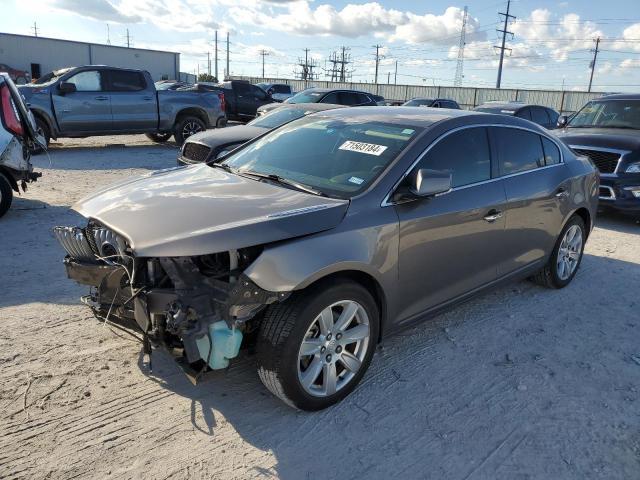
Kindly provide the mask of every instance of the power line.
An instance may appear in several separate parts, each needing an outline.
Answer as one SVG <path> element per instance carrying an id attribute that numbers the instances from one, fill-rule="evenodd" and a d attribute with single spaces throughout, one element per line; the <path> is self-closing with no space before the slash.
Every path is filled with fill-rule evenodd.
<path id="1" fill-rule="evenodd" d="M 464 10 L 459 44 L 457 60 L 456 71 L 454 79 L 454 86 L 458 87 L 462 85 L 463 73 L 464 54 L 464 50 L 466 42 L 466 28 L 468 13 L 468 7 L 465 5 Z"/>
<path id="2" fill-rule="evenodd" d="M 502 33 L 502 43 L 501 47 L 494 47 L 500 49 L 500 56 L 496 86 L 497 89 L 500 89 L 502 73 L 504 57 L 505 50 L 509 50 L 511 53 L 511 49 L 505 47 L 506 39 L 507 34 L 510 34 L 513 40 L 513 32 L 509 32 L 507 29 L 510 18 L 516 19 L 516 17 L 509 14 L 510 8 L 510 4 L 511 0 L 508 0 L 507 6 L 506 13 L 499 12 L 499 16 L 500 15 L 504 16 L 504 26 L 502 30 L 496 30 L 500 33 Z"/>
<path id="3" fill-rule="evenodd" d="M 595 49 L 593 50 L 594 54 L 594 56 L 590 66 L 591 68 L 590 79 L 589 81 L 588 92 L 591 92 L 591 90 L 593 78 L 596 62 L 599 49 L 600 37 L 598 37 L 597 36 Z"/>

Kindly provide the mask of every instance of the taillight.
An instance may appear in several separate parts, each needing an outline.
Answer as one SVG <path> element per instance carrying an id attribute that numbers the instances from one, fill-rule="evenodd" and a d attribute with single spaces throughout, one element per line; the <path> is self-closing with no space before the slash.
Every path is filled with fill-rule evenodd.
<path id="1" fill-rule="evenodd" d="M 16 135 L 20 136 L 24 136 L 24 131 L 18 112 L 14 103 L 8 86 L 3 84 L 0 88 L 3 122 L 7 129 Z"/>
<path id="2" fill-rule="evenodd" d="M 226 105 L 224 93 L 220 92 L 219 91 L 218 96 L 220 103 L 221 111 L 224 112 L 226 111 Z"/>

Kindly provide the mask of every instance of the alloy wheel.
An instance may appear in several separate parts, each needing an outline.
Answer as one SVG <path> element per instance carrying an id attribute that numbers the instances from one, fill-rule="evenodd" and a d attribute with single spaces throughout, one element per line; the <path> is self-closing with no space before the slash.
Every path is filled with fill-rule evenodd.
<path id="1" fill-rule="evenodd" d="M 303 389 L 310 395 L 321 397 L 331 396 L 344 387 L 352 380 L 360 369 L 368 351 L 370 338 L 370 327 L 369 318 L 363 306 L 353 300 L 343 300 L 326 307 L 312 322 L 305 335 L 298 354 L 298 378 Z"/>
<path id="2" fill-rule="evenodd" d="M 575 271 L 578 265 L 582 253 L 583 239 L 582 229 L 577 225 L 572 225 L 565 233 L 559 248 L 556 262 L 557 268 L 557 274 L 561 281 L 567 280 Z"/>
<path id="3" fill-rule="evenodd" d="M 187 138 L 193 135 L 202 131 L 204 131 L 203 130 L 202 126 L 198 123 L 193 121 L 189 121 L 183 126 L 182 133 L 183 138 Z"/>

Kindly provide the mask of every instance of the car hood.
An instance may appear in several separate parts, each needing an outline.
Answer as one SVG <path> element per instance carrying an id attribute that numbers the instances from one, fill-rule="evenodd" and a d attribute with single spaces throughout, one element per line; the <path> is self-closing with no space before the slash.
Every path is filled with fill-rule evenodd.
<path id="1" fill-rule="evenodd" d="M 636 130 L 619 129 L 611 128 L 566 128 L 562 130 L 556 130 L 555 134 L 567 145 L 593 146 L 596 147 L 635 151 L 640 150 L 640 131 Z"/>
<path id="2" fill-rule="evenodd" d="M 97 220 L 127 238 L 135 254 L 144 257 L 191 256 L 213 253 L 268 243 L 314 233 L 332 228 L 340 223 L 348 208 L 349 201 L 318 196 L 243 177 L 206 165 L 198 165 L 159 171 L 109 187 L 85 198 L 72 207 L 83 216 Z"/>
<path id="3" fill-rule="evenodd" d="M 247 125 L 239 125 L 212 130 L 209 130 L 195 134 L 187 139 L 186 143 L 194 142 L 206 145 L 213 149 L 219 146 L 231 144 L 243 143 L 264 133 L 269 129 Z"/>

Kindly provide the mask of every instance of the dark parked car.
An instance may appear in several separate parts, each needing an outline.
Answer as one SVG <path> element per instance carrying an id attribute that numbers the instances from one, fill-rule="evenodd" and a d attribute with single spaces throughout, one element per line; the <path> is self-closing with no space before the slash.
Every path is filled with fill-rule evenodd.
<path id="1" fill-rule="evenodd" d="M 378 106 L 384 104 L 384 97 L 360 91 L 335 89 L 315 88 L 310 88 L 300 92 L 288 99 L 285 103 L 322 103 L 337 104 L 345 106 Z M 273 103 L 262 106 L 257 110 L 259 116 L 283 105 L 280 103 Z"/>
<path id="2" fill-rule="evenodd" d="M 551 108 L 543 106 L 527 104 L 520 102 L 503 102 L 497 101 L 495 102 L 487 102 L 474 108 L 475 111 L 497 114 L 507 115 L 511 115 L 531 121 L 548 129 L 553 129 L 557 128 L 557 121 L 559 117 L 559 113 Z"/>
<path id="3" fill-rule="evenodd" d="M 278 102 L 282 102 L 293 96 L 294 94 L 293 90 L 290 85 L 285 84 L 263 83 L 259 83 L 255 85 L 262 89 L 271 96 L 274 101 Z"/>
<path id="4" fill-rule="evenodd" d="M 560 116 L 559 125 L 563 129 L 557 132 L 558 137 L 579 154 L 588 157 L 600 171 L 600 207 L 606 210 L 615 210 L 640 218 L 640 94 L 619 94 L 606 96 L 589 102 L 569 119 Z"/>
<path id="5" fill-rule="evenodd" d="M 172 135 L 180 146 L 188 136 L 211 127 L 226 125 L 224 97 L 219 91 L 205 94 L 175 90 L 157 91 L 148 71 L 100 66 L 85 66 L 59 70 L 46 75 L 47 81 L 20 86 L 20 91 L 27 101 L 36 119 L 37 125 L 48 142 L 50 138 L 143 133 L 156 142 L 166 142 Z"/>
<path id="6" fill-rule="evenodd" d="M 65 261 L 68 277 L 93 288 L 89 303 L 97 316 L 123 322 L 133 320 L 152 343 L 166 345 L 190 374 L 227 367 L 242 345 L 256 347 L 258 373 L 266 388 L 290 406 L 315 411 L 344 399 L 364 375 L 379 340 L 500 283 L 530 277 L 549 288 L 565 288 L 576 275 L 596 213 L 598 176 L 594 166 L 535 124 L 517 118 L 454 110 L 401 107 L 336 108 L 297 119 L 247 143 L 217 162 L 167 170 L 123 183 L 89 196 L 73 208 L 89 220 L 86 227 L 57 227 L 54 232 L 67 253 Z"/>
<path id="7" fill-rule="evenodd" d="M 414 98 L 402 104 L 405 106 L 420 107 L 443 108 L 456 109 L 460 109 L 459 104 L 455 101 L 450 99 L 438 98 L 434 99 L 424 98 Z"/>
<path id="8" fill-rule="evenodd" d="M 215 88 L 223 92 L 225 96 L 227 117 L 231 120 L 242 121 L 248 121 L 255 118 L 257 109 L 263 105 L 272 103 L 274 101 L 269 94 L 259 87 L 251 84 L 247 81 L 239 80 L 233 80 L 215 84 Z"/>
<path id="9" fill-rule="evenodd" d="M 222 157 L 240 145 L 279 126 L 308 114 L 341 107 L 340 105 L 324 104 L 291 104 L 261 116 L 244 125 L 237 125 L 221 129 L 211 130 L 191 136 L 183 145 L 177 160 L 178 166 L 195 164 Z"/>

